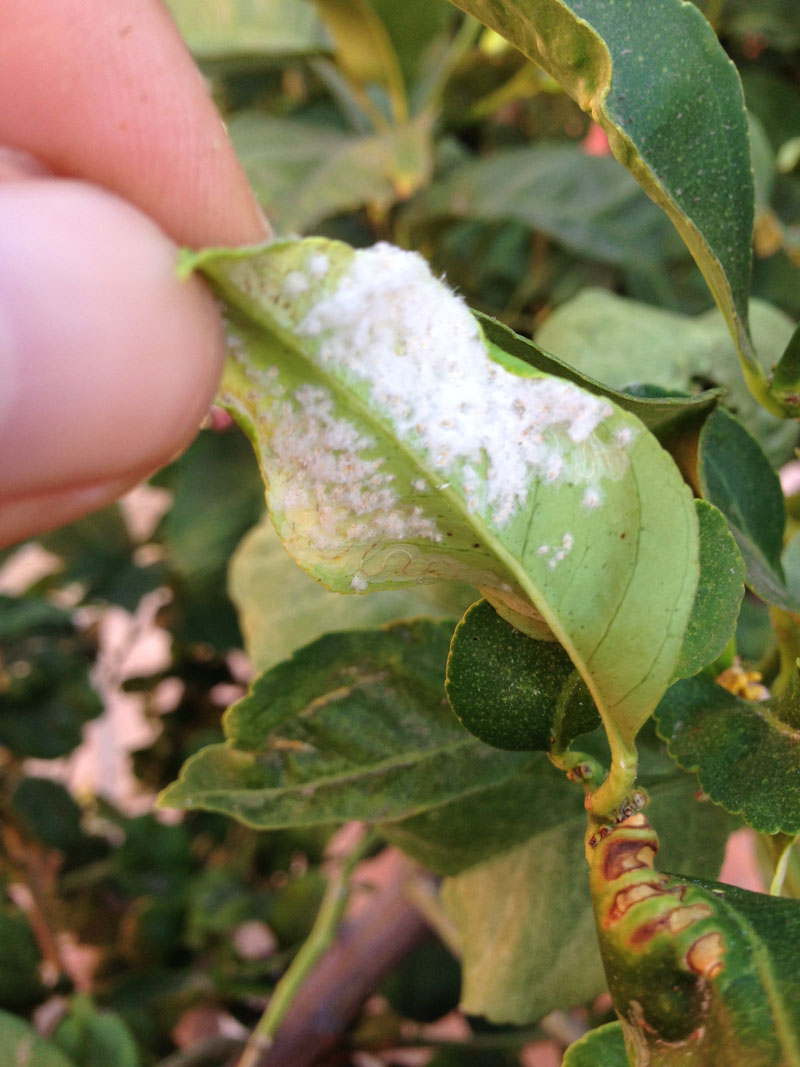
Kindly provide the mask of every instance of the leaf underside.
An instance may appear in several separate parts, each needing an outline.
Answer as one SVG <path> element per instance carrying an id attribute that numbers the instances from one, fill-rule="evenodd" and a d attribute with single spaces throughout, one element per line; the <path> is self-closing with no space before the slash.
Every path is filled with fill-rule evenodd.
<path id="1" fill-rule="evenodd" d="M 481 589 L 498 610 L 532 635 L 559 640 L 580 672 L 610 732 L 629 744 L 663 692 L 677 657 L 697 582 L 697 526 L 690 495 L 671 460 L 632 415 L 566 381 L 543 374 L 487 340 L 462 303 L 431 275 L 421 257 L 382 245 L 358 253 L 336 241 L 280 241 L 252 250 L 217 250 L 187 256 L 185 265 L 206 272 L 228 305 L 229 357 L 221 397 L 253 441 L 264 473 L 271 516 L 289 553 L 315 578 L 339 593 L 394 588 L 422 581 L 463 580 Z"/>

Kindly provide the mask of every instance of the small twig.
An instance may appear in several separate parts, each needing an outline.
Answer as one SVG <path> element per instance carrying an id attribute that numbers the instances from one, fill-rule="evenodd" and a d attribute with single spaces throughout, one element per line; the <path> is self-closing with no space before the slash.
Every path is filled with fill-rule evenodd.
<path id="1" fill-rule="evenodd" d="M 785 882 L 793 846 L 798 839 L 796 836 L 780 835 L 783 838 L 769 889 L 769 896 L 781 896 Z"/>
<path id="2" fill-rule="evenodd" d="M 375 836 L 367 834 L 351 852 L 333 865 L 326 890 L 316 919 L 309 935 L 276 987 L 265 1011 L 252 1033 L 238 1062 L 237 1067 L 256 1067 L 265 1062 L 277 1032 L 302 986 L 318 962 L 332 945 L 347 904 L 350 878 L 356 865 L 375 843 Z"/>
<path id="3" fill-rule="evenodd" d="M 364 1003 L 386 975 L 418 944 L 430 934 L 430 928 L 406 895 L 407 878 L 413 869 L 411 862 L 396 849 L 386 848 L 380 858 L 381 883 L 352 917 L 346 917 L 333 944 L 318 962 L 298 993 L 276 1035 L 271 1050 L 258 1067 L 310 1067 L 340 1043 L 342 1036 L 356 1019 Z"/>
<path id="4" fill-rule="evenodd" d="M 244 1042 L 240 1039 L 217 1035 L 194 1045 L 190 1048 L 173 1053 L 159 1063 L 158 1067 L 210 1067 L 219 1063 L 224 1059 L 241 1050 Z"/>

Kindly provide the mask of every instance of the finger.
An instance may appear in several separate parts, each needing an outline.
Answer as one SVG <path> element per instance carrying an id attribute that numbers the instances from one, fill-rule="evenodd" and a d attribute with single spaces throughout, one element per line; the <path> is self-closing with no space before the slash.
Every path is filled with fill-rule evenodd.
<path id="1" fill-rule="evenodd" d="M 212 399 L 221 369 L 224 342 L 216 303 L 198 279 L 178 280 L 175 271 L 176 248 L 147 217 L 114 196 L 88 184 L 60 179 L 37 179 L 0 185 L 0 420 L 0 455 L 11 457 L 0 470 L 0 541 L 8 542 L 63 520 L 69 492 L 82 492 L 84 512 L 107 501 L 169 459 L 189 442 Z"/>
<path id="2" fill-rule="evenodd" d="M 32 153 L 58 174 L 87 178 L 123 196 L 152 217 L 178 242 L 193 246 L 257 242 L 266 236 L 265 223 L 204 83 L 163 5 L 153 0 L 4 0 L 0 41 L 0 103 L 0 143 Z"/>

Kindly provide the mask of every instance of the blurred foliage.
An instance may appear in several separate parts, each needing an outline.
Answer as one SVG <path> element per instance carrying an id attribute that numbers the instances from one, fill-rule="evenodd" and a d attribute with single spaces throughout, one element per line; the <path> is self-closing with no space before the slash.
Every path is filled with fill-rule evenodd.
<path id="1" fill-rule="evenodd" d="M 250 1028 L 311 927 L 325 884 L 323 858 L 330 827 L 257 832 L 212 813 L 141 814 L 196 750 L 221 740 L 220 711 L 242 691 L 240 607 L 251 653 L 266 667 L 330 628 L 340 628 L 342 610 L 300 577 L 289 586 L 268 534 L 251 533 L 235 560 L 232 603 L 227 590 L 229 560 L 263 515 L 263 490 L 249 444 L 237 431 L 204 430 L 190 449 L 151 480 L 166 502 L 163 513 L 144 533 L 118 505 L 37 539 L 50 555 L 32 580 L 8 584 L 0 602 L 0 944 L 0 1064 L 23 1049 L 32 1067 L 155 1067 L 176 1051 L 182 1023 L 198 1007 Z M 691 393 L 716 384 L 727 388 L 733 409 L 775 463 L 791 456 L 797 431 L 750 410 L 700 274 L 666 219 L 604 150 L 603 138 L 559 87 L 511 48 L 441 0 L 367 0 L 351 5 L 301 0 L 168 0 L 179 25 L 205 72 L 249 176 L 278 232 L 323 233 L 364 246 L 380 239 L 421 250 L 471 304 L 528 335 L 589 375 L 620 389 L 635 381 Z M 790 319 L 800 316 L 800 169 L 791 145 L 800 130 L 800 25 L 794 0 L 696 0 L 740 70 L 751 115 L 758 188 L 753 295 L 763 301 L 755 317 L 778 356 Z M 154 735 L 130 759 L 141 796 L 126 804 L 89 789 L 70 794 L 60 760 L 74 751 L 102 709 L 97 671 L 102 614 L 112 608 L 132 615 L 157 591 L 170 662 L 123 682 Z M 385 1020 L 426 1022 L 451 1010 L 457 998 L 457 964 L 437 940 L 417 948 L 383 983 Z M 418 816 L 394 827 L 393 839 L 448 870 L 450 850 L 474 863 L 489 847 L 475 830 L 485 796 L 472 804 Z M 475 1045 L 441 1047 L 430 1062 L 438 1067 L 518 1064 L 521 1045 L 540 1032 L 475 1025 Z M 748 594 L 738 621 L 737 651 L 773 679 L 782 663 L 765 604 Z M 359 606 L 358 626 L 410 615 L 456 616 L 466 601 L 462 590 L 445 603 L 409 596 Z M 615 332 L 619 307 L 633 308 L 641 333 L 637 353 L 621 353 Z M 499 796 L 494 803 L 510 844 L 523 850 L 527 829 L 515 835 L 511 807 Z M 800 566 L 794 551 L 782 563 L 787 588 L 798 589 Z M 599 356 L 583 344 L 588 322 L 608 338 Z M 368 1053 L 381 1047 L 365 1024 L 354 1031 Z M 0 559 L 7 575 L 22 557 L 7 550 Z M 363 13 L 341 28 L 335 10 Z M 230 1063 L 230 1052 L 202 1062 Z"/>

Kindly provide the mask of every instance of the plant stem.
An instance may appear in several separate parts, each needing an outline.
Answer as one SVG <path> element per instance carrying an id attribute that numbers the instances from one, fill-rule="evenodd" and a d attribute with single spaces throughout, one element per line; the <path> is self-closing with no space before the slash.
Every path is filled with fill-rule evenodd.
<path id="1" fill-rule="evenodd" d="M 309 935 L 276 987 L 265 1011 L 252 1033 L 238 1062 L 237 1067 L 257 1067 L 265 1061 L 278 1029 L 289 1010 L 296 995 L 318 961 L 334 942 L 339 924 L 347 904 L 350 878 L 354 868 L 376 842 L 376 836 L 368 833 L 348 855 L 333 865 L 326 890 L 316 919 Z"/>
<path id="2" fill-rule="evenodd" d="M 797 836 L 781 835 L 778 856 L 769 890 L 769 896 L 780 896 L 783 890 L 793 846 L 797 840 Z"/>

